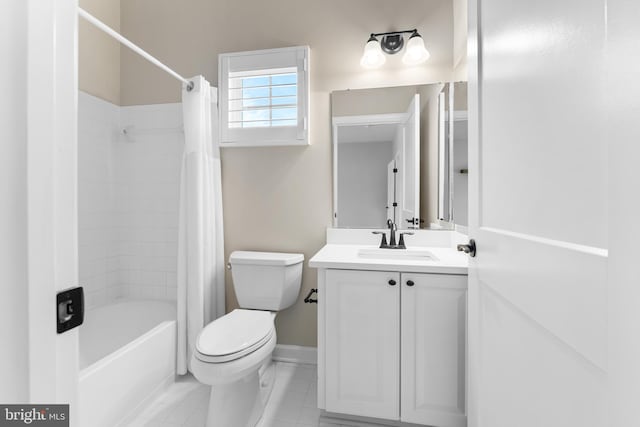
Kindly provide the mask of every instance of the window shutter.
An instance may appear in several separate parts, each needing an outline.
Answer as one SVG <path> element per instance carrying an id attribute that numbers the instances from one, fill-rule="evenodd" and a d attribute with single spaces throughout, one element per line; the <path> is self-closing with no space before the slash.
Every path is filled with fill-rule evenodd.
<path id="1" fill-rule="evenodd" d="M 258 51 L 221 54 L 219 60 L 220 114 L 221 146 L 308 145 L 308 131 L 306 126 L 308 119 L 308 63 L 309 47 L 296 47 Z"/>

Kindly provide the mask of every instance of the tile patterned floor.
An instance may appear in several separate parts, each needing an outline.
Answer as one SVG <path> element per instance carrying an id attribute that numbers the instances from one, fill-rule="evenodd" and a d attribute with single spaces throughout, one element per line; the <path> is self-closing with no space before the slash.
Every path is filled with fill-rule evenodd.
<path id="1" fill-rule="evenodd" d="M 319 421 L 320 411 L 317 407 L 317 375 L 315 366 L 276 362 L 276 378 L 271 396 L 258 427 L 340 427 L 342 426 Z M 200 384 L 191 376 L 187 376 L 180 379 L 150 403 L 133 419 L 125 423 L 123 427 L 204 427 L 209 394 L 209 387 Z"/>

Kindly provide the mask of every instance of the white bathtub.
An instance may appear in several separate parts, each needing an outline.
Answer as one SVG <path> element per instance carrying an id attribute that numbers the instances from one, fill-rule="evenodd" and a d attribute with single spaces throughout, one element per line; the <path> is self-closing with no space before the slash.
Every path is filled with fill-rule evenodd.
<path id="1" fill-rule="evenodd" d="M 87 311 L 84 323 L 80 329 L 79 427 L 113 427 L 130 414 L 147 398 L 172 381 L 175 377 L 176 355 L 176 313 L 174 304 L 162 301 L 142 300 L 126 300 Z"/>

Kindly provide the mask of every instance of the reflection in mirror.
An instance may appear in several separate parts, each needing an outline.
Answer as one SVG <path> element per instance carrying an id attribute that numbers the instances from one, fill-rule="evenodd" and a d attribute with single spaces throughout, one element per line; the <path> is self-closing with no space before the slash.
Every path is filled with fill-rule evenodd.
<path id="1" fill-rule="evenodd" d="M 389 218 L 400 228 L 451 228 L 453 223 L 466 224 L 466 90 L 466 83 L 438 84 L 332 92 L 332 116 L 334 152 L 334 226 L 345 228 L 384 228 Z"/>
<path id="2" fill-rule="evenodd" d="M 457 82 L 452 85 L 453 89 L 453 109 L 449 127 L 452 133 L 449 139 L 451 141 L 453 157 L 450 161 L 450 178 L 452 185 L 450 191 L 451 201 L 451 206 L 450 215 L 448 221 L 463 226 L 468 226 L 468 122 L 467 99 L 467 86 L 466 82 Z"/>

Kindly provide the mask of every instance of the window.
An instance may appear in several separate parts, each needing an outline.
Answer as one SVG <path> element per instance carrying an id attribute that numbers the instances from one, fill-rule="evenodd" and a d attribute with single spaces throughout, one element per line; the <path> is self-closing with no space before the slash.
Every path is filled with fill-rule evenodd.
<path id="1" fill-rule="evenodd" d="M 261 70 L 250 72 L 229 72 L 228 122 L 229 128 L 263 127 L 284 126 L 297 126 L 297 68 L 292 67 L 283 69 Z"/>
<path id="2" fill-rule="evenodd" d="M 219 55 L 220 121 L 221 146 L 229 146 L 308 145 L 308 67 L 309 47 L 296 47 L 279 49 L 223 54 Z"/>

